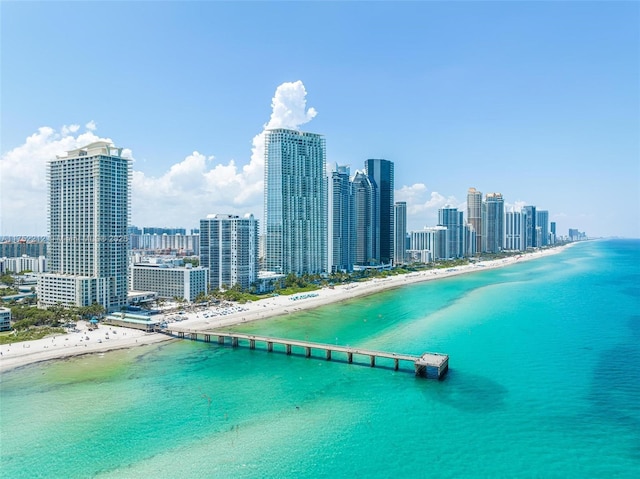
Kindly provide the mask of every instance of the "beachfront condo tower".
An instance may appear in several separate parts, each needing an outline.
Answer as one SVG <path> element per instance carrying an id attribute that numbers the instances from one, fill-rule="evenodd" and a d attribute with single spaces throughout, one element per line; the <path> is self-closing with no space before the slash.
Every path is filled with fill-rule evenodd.
<path id="1" fill-rule="evenodd" d="M 265 132 L 265 205 L 264 224 L 265 246 L 265 269 L 274 273 L 317 274 L 326 272 L 328 265 L 327 254 L 327 183 L 325 174 L 326 162 L 326 151 L 325 140 L 322 135 L 286 129 L 272 129 Z"/>
<path id="2" fill-rule="evenodd" d="M 529 248 L 534 248 L 538 246 L 537 241 L 537 226 L 536 219 L 537 221 L 536 206 L 524 206 L 522 210 L 524 217 L 524 249 Z"/>
<path id="3" fill-rule="evenodd" d="M 488 193 L 485 198 L 485 220 L 483 223 L 484 252 L 491 253 L 497 253 L 502 250 L 504 242 L 504 200 L 502 194 L 498 193 Z"/>
<path id="4" fill-rule="evenodd" d="M 475 250 L 478 255 L 483 251 L 482 225 L 482 214 L 483 208 L 482 193 L 471 186 L 468 191 L 467 200 L 467 221 L 473 228 L 475 230 L 476 244 Z"/>
<path id="5" fill-rule="evenodd" d="M 355 233 L 354 212 L 353 191 L 350 179 L 350 167 L 336 165 L 329 178 L 328 211 L 329 216 L 328 231 L 329 272 L 349 272 L 353 271 L 355 247 Z"/>
<path id="6" fill-rule="evenodd" d="M 394 264 L 399 265 L 405 263 L 406 258 L 407 217 L 407 209 L 406 202 L 395 202 L 394 223 L 395 221 L 394 230 Z"/>
<path id="7" fill-rule="evenodd" d="M 226 214 L 214 214 L 200 220 L 200 266 L 208 270 L 209 290 L 214 291 L 220 289 L 226 290 L 237 285 L 243 290 L 248 291 L 257 280 L 259 263 L 258 252 L 258 221 L 251 215 L 244 217 Z"/>
<path id="8" fill-rule="evenodd" d="M 382 159 L 368 159 L 365 163 L 365 170 L 367 175 L 374 187 L 375 191 L 374 201 L 373 248 L 374 248 L 373 255 L 375 260 L 381 264 L 391 264 L 394 256 L 394 163 L 388 160 Z"/>
<path id="9" fill-rule="evenodd" d="M 540 241 L 538 246 L 546 246 L 550 244 L 549 217 L 549 212 L 546 210 L 537 210 L 536 215 L 536 225 L 540 230 Z"/>
<path id="10" fill-rule="evenodd" d="M 514 210 L 505 212 L 505 232 L 504 249 L 510 251 L 521 251 L 525 249 L 524 243 L 524 215 L 522 211 L 512 211 Z"/>
<path id="11" fill-rule="evenodd" d="M 128 278 L 128 238 L 127 229 L 130 211 L 131 160 L 122 156 L 122 148 L 117 148 L 107 142 L 101 141 L 67 152 L 66 156 L 59 156 L 47 162 L 49 243 L 47 252 L 49 273 L 40 275 L 38 281 L 38 303 L 41 308 L 59 304 L 66 306 L 86 306 L 96 303 L 103 305 L 107 311 L 117 311 L 127 304 Z"/>
<path id="12" fill-rule="evenodd" d="M 452 206 L 447 205 L 438 210 L 438 226 L 446 227 L 447 231 L 447 244 L 445 249 L 447 256 L 438 256 L 441 258 L 460 258 L 464 256 L 465 249 L 464 244 L 465 233 L 463 216 L 463 212 Z"/>
<path id="13" fill-rule="evenodd" d="M 352 181 L 354 204 L 355 244 L 355 253 L 354 261 L 356 265 L 363 266 L 371 265 L 375 262 L 373 245 L 374 223 L 374 208 L 375 190 L 368 176 L 363 172 L 357 171 Z"/>

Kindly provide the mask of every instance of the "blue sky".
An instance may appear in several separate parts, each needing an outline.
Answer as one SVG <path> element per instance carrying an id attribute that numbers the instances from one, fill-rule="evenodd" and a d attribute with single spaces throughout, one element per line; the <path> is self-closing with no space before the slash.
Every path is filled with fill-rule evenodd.
<path id="1" fill-rule="evenodd" d="M 208 213 L 252 213 L 262 218 L 261 161 L 255 154 L 263 128 L 268 122 L 325 134 L 328 163 L 350 164 L 353 172 L 368 158 L 387 158 L 395 162 L 396 200 L 408 201 L 410 230 L 437 224 L 437 209 L 448 203 L 464 209 L 467 189 L 472 186 L 485 193 L 501 192 L 509 206 L 532 204 L 549 211 L 561 234 L 574 227 L 594 236 L 640 236 L 640 3 L 632 2 L 23 2 L 1 2 L 0 235 L 46 234 L 45 160 L 96 138 L 107 138 L 131 151 L 135 169 L 132 222 L 140 226 L 195 226 Z M 272 112 L 273 97 L 281 108 Z"/>

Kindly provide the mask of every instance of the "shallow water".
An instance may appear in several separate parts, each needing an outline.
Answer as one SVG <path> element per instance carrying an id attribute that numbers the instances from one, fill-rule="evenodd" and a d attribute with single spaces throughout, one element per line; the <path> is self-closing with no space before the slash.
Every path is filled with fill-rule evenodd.
<path id="1" fill-rule="evenodd" d="M 640 241 L 609 240 L 580 243 L 557 255 L 502 268 L 408 286 L 372 296 L 237 328 L 242 331 L 416 354 L 431 350 L 450 354 L 450 372 L 442 382 L 415 378 L 411 372 L 312 358 L 183 341 L 35 365 L 3 374 L 0 391 L 1 477 L 127 477 L 475 477 L 634 477 L 640 467 Z"/>

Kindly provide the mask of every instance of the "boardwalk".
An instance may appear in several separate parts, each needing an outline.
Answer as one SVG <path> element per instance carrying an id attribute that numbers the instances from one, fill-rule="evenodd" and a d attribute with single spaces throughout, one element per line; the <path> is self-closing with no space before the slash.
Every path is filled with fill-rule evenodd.
<path id="1" fill-rule="evenodd" d="M 376 360 L 380 358 L 391 360 L 395 370 L 399 370 L 401 362 L 411 364 L 411 368 L 417 376 L 440 379 L 445 375 L 448 369 L 448 355 L 437 353 L 425 353 L 421 355 L 412 355 L 390 352 L 370 350 L 361 348 L 340 346 L 330 344 L 255 335 L 231 332 L 209 331 L 186 329 L 173 329 L 169 328 L 158 330 L 174 337 L 211 342 L 212 337 L 222 346 L 228 341 L 232 347 L 240 346 L 241 341 L 252 349 L 256 349 L 256 344 L 263 344 L 268 352 L 272 352 L 275 344 L 282 348 L 287 355 L 291 355 L 295 347 L 304 352 L 305 357 L 311 357 L 313 351 L 320 351 L 326 360 L 331 360 L 336 352 L 350 364 L 354 362 L 354 356 L 360 356 L 368 359 L 368 364 L 372 367 L 376 367 Z"/>

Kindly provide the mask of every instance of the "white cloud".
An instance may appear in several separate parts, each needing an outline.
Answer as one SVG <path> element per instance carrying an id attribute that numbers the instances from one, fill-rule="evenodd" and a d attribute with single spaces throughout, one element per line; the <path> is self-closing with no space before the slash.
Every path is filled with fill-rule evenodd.
<path id="1" fill-rule="evenodd" d="M 407 227 L 408 231 L 421 229 L 425 226 L 436 226 L 438 219 L 438 209 L 447 205 L 451 205 L 465 212 L 465 204 L 460 202 L 453 196 L 446 197 L 435 191 L 429 192 L 427 187 L 422 183 L 417 183 L 409 186 L 404 185 L 399 189 L 394 192 L 395 201 L 407 201 Z"/>
<path id="2" fill-rule="evenodd" d="M 505 212 L 516 211 L 516 212 L 521 211 L 522 208 L 527 205 L 528 205 L 532 204 L 521 200 L 518 200 L 513 203 L 505 202 Z"/>
<path id="3" fill-rule="evenodd" d="M 306 107 L 306 89 L 301 81 L 283 83 L 277 87 L 272 103 L 272 113 L 262 132 L 254 137 L 249 163 L 239 166 L 234 159 L 225 164 L 217 163 L 215 157 L 195 151 L 173 165 L 158 177 L 150 176 L 134 168 L 132 179 L 132 223 L 141 226 L 168 226 L 197 227 L 200 219 L 211 213 L 252 214 L 261 219 L 263 210 L 264 130 L 272 128 L 298 129 L 317 115 L 316 109 Z M 42 127 L 21 145 L 2 155 L 0 159 L 0 234 L 46 234 L 46 161 L 65 152 L 99 140 L 112 141 L 95 135 L 96 123 L 92 120 L 84 125 L 85 132 L 80 132 L 80 125 L 63 126 L 57 131 L 49 127 Z M 123 156 L 133 158 L 132 150 L 124 149 Z"/>
<path id="4" fill-rule="evenodd" d="M 68 151 L 99 140 L 112 141 L 106 138 L 102 138 L 89 131 L 81 132 L 78 125 L 64 126 L 57 131 L 49 127 L 40 127 L 38 131 L 27 138 L 23 144 L 0 156 L 0 235 L 34 234 L 46 234 L 46 161 Z"/>

